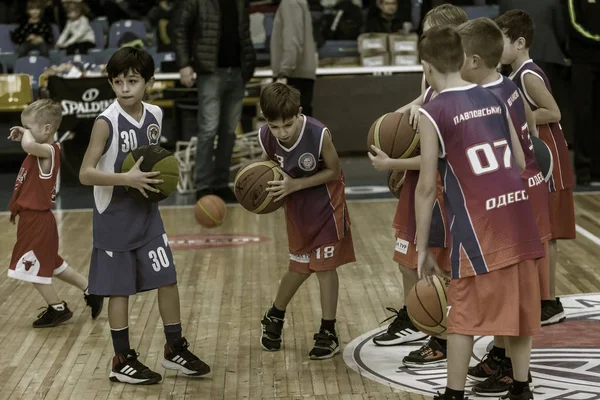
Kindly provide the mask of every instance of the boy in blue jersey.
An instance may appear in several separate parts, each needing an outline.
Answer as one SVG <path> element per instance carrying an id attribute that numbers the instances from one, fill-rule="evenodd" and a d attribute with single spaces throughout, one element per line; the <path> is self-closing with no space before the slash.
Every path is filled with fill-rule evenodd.
<path id="1" fill-rule="evenodd" d="M 188 350 L 189 344 L 182 334 L 177 278 L 172 255 L 157 204 L 138 200 L 125 192 L 126 186 L 139 190 L 147 198 L 147 191 L 158 191 L 153 185 L 161 182 L 159 172 L 142 172 L 139 167 L 142 161 L 142 156 L 128 173 L 121 173 L 122 164 L 128 154 L 138 146 L 159 144 L 162 116 L 161 108 L 142 102 L 145 91 L 153 85 L 154 62 L 151 55 L 143 50 L 126 47 L 116 52 L 109 61 L 107 67 L 108 79 L 118 99 L 95 120 L 88 148 L 82 163 L 80 178 L 81 184 L 94 186 L 93 247 L 89 277 L 90 293 L 109 297 L 108 315 L 115 355 L 109 377 L 111 381 L 135 384 L 149 384 L 161 382 L 162 377 L 138 361 L 138 353 L 130 347 L 128 325 L 128 297 L 139 292 L 158 289 L 158 303 L 166 338 L 162 366 L 167 369 L 179 371 L 188 376 L 201 376 L 210 372 L 210 367 Z"/>

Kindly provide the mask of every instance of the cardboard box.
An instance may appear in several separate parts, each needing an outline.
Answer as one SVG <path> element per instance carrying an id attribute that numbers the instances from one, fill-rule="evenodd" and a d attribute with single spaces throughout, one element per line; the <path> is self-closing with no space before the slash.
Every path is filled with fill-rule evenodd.
<path id="1" fill-rule="evenodd" d="M 404 53 L 417 54 L 417 48 L 418 38 L 416 34 L 410 34 L 406 35 L 402 34 L 394 34 L 388 36 L 389 46 L 389 51 L 392 53 Z"/>
<path id="2" fill-rule="evenodd" d="M 366 67 L 378 67 L 385 66 L 389 65 L 390 59 L 390 53 L 367 53 L 365 54 L 361 54 L 361 66 Z"/>
<path id="3" fill-rule="evenodd" d="M 391 65 L 398 66 L 408 66 L 417 65 L 419 64 L 419 60 L 417 54 L 395 53 L 393 53 L 391 57 Z"/>
<path id="4" fill-rule="evenodd" d="M 358 36 L 358 49 L 361 54 L 365 53 L 372 52 L 384 53 L 388 51 L 388 35 L 380 33 L 364 33 Z"/>

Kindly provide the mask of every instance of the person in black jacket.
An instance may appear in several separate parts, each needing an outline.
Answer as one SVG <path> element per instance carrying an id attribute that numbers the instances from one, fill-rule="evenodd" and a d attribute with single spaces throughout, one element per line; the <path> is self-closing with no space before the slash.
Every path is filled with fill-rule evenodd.
<path id="1" fill-rule="evenodd" d="M 376 0 L 376 6 L 369 10 L 369 15 L 367 16 L 365 32 L 372 33 L 396 33 L 402 30 L 404 22 L 411 22 L 411 7 L 410 0 L 401 0 L 401 3 L 399 4 L 398 0 Z M 399 5 L 403 6 L 399 10 Z"/>
<path id="2" fill-rule="evenodd" d="M 54 39 L 51 27 L 43 18 L 43 12 L 45 5 L 43 0 L 28 0 L 27 7 L 28 19 L 26 23 L 19 25 L 11 34 L 11 39 L 18 47 L 18 57 L 25 57 L 31 50 L 38 50 L 41 56 L 48 57 L 49 53 L 49 49 L 52 44 Z"/>
<path id="3" fill-rule="evenodd" d="M 228 186 L 229 172 L 235 139 L 235 130 L 241 118 L 245 84 L 253 75 L 256 62 L 256 57 L 249 30 L 249 14 L 245 0 L 188 0 L 177 2 L 172 21 L 177 65 L 180 69 L 181 83 L 187 87 L 193 87 L 195 71 L 199 98 L 198 113 L 199 130 L 195 165 L 195 180 L 198 198 L 213 193 L 227 201 L 235 201 L 235 197 Z M 219 142 L 215 150 L 213 144 L 216 134 Z"/>

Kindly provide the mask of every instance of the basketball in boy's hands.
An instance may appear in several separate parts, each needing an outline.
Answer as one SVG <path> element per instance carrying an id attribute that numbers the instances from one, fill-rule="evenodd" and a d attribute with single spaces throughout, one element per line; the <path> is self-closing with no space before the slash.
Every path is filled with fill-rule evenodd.
<path id="1" fill-rule="evenodd" d="M 137 148 L 130 152 L 125 159 L 122 165 L 121 172 L 125 173 L 132 169 L 139 158 L 143 156 L 143 160 L 140 165 L 141 172 L 160 172 L 160 175 L 154 178 L 164 181 L 161 184 L 149 185 L 159 189 L 159 192 L 145 191 L 149 198 L 146 199 L 139 190 L 127 186 L 125 187 L 128 193 L 137 198 L 142 200 L 148 200 L 152 202 L 158 202 L 168 197 L 176 190 L 179 179 L 179 168 L 177 160 L 168 150 L 156 145 L 145 145 Z"/>
<path id="2" fill-rule="evenodd" d="M 371 145 L 373 145 L 380 149 L 391 158 L 408 158 L 413 157 L 419 154 L 419 144 L 420 140 L 419 135 L 412 127 L 409 123 L 409 112 L 402 113 L 392 112 L 384 115 L 377 119 L 372 125 L 369 131 L 368 138 L 368 150 L 372 152 Z"/>
<path id="3" fill-rule="evenodd" d="M 234 183 L 234 193 L 239 203 L 247 210 L 257 214 L 267 214 L 275 211 L 283 205 L 283 200 L 274 202 L 274 197 L 268 196 L 267 188 L 269 187 L 268 182 L 282 179 L 282 175 L 278 169 L 278 165 L 272 161 L 261 161 L 253 161 L 241 169 L 237 174 Z"/>
<path id="4" fill-rule="evenodd" d="M 200 225 L 206 228 L 212 228 L 220 226 L 224 220 L 227 212 L 227 208 L 225 202 L 219 197 L 215 195 L 206 195 L 199 199 L 194 208 L 194 212 L 196 220 Z"/>
<path id="5" fill-rule="evenodd" d="M 399 200 L 401 190 L 404 183 L 405 175 L 405 171 L 391 170 L 388 175 L 388 187 L 391 193 Z"/>
<path id="6" fill-rule="evenodd" d="M 415 326 L 422 332 L 434 336 L 445 335 L 447 328 L 447 303 L 446 280 L 435 275 L 432 278 L 433 286 L 428 285 L 424 280 L 419 280 L 409 293 L 406 300 L 407 313 Z"/>

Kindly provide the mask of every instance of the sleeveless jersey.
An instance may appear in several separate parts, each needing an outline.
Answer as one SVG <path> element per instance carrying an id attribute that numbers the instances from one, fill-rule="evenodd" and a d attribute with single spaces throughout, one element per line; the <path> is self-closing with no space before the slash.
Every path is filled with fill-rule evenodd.
<path id="1" fill-rule="evenodd" d="M 542 242 L 549 240 L 551 236 L 551 229 L 549 217 L 548 202 L 549 202 L 548 185 L 544 180 L 539 167 L 535 158 L 527 124 L 524 101 L 516 84 L 501 74 L 499 79 L 483 86 L 495 93 L 504 102 L 508 109 L 511 119 L 516 130 L 525 156 L 526 168 L 522 175 L 522 179 L 532 204 L 533 213 Z"/>
<path id="2" fill-rule="evenodd" d="M 554 166 L 553 167 L 552 176 L 549 182 L 549 188 L 552 192 L 571 188 L 575 186 L 575 182 L 574 173 L 571 165 L 569 152 L 562 128 L 558 122 L 553 123 L 537 125 L 539 136 L 549 147 L 552 153 Z M 523 65 L 509 76 L 521 90 L 523 93 L 532 110 L 537 111 L 538 107 L 527 92 L 524 82 L 524 78 L 526 74 L 531 74 L 537 77 L 543 81 L 547 89 L 552 93 L 551 87 L 548 79 L 542 69 L 531 60 L 526 60 Z"/>
<path id="3" fill-rule="evenodd" d="M 49 173 L 44 173 L 41 168 L 39 157 L 28 154 L 22 164 L 16 180 L 13 194 L 9 206 L 9 210 L 11 214 L 11 220 L 22 211 L 27 210 L 43 211 L 51 209 L 55 203 L 57 178 L 60 166 L 60 145 L 56 144 L 48 145 L 51 149 L 52 153 L 51 167 Z"/>
<path id="4" fill-rule="evenodd" d="M 290 252 L 295 255 L 304 255 L 321 246 L 339 241 L 346 235 L 350 227 L 350 221 L 344 194 L 345 185 L 343 172 L 338 179 L 316 186 L 292 193 L 285 198 L 285 211 Z M 304 120 L 297 142 L 289 148 L 284 148 L 272 134 L 267 124 L 259 129 L 259 140 L 263 150 L 269 158 L 279 164 L 282 169 L 293 179 L 311 176 L 322 170 L 324 165 L 321 155 L 321 151 L 324 135 L 329 134 L 327 128 L 319 121 L 310 117 L 302 116 Z"/>
<path id="5" fill-rule="evenodd" d="M 434 124 L 440 141 L 439 167 L 444 185 L 446 206 L 452 234 L 451 254 L 452 274 L 454 279 L 482 274 L 518 263 L 524 260 L 544 257 L 544 252 L 533 216 L 530 202 L 518 169 L 510 151 L 510 134 L 505 106 L 501 100 L 487 89 L 473 84 L 462 87 L 444 90 L 419 111 Z"/>
<path id="6" fill-rule="evenodd" d="M 416 244 L 415 192 L 419 177 L 419 170 L 407 170 L 405 174 L 405 180 L 401 190 L 398 204 L 392 227 L 406 235 L 407 239 Z M 436 200 L 433 207 L 430 229 L 429 247 L 447 247 L 449 236 L 449 225 L 447 221 L 444 203 L 444 196 L 442 182 L 438 173 Z M 423 99 L 425 104 L 430 101 L 435 93 L 433 89 L 429 86 L 424 93 Z"/>
<path id="7" fill-rule="evenodd" d="M 129 251 L 140 247 L 157 236 L 162 235 L 165 231 L 157 203 L 146 201 L 140 201 L 127 193 L 124 186 L 94 186 L 93 242 L 95 248 L 112 251 Z M 162 111 L 159 107 L 142 102 L 144 109 L 142 119 L 138 122 L 123 110 L 117 100 L 97 118 L 105 120 L 108 124 L 110 133 L 103 153 L 96 168 L 105 172 L 120 173 L 123 162 L 128 154 L 137 147 L 150 144 L 157 145 L 160 139 L 162 118 Z"/>

